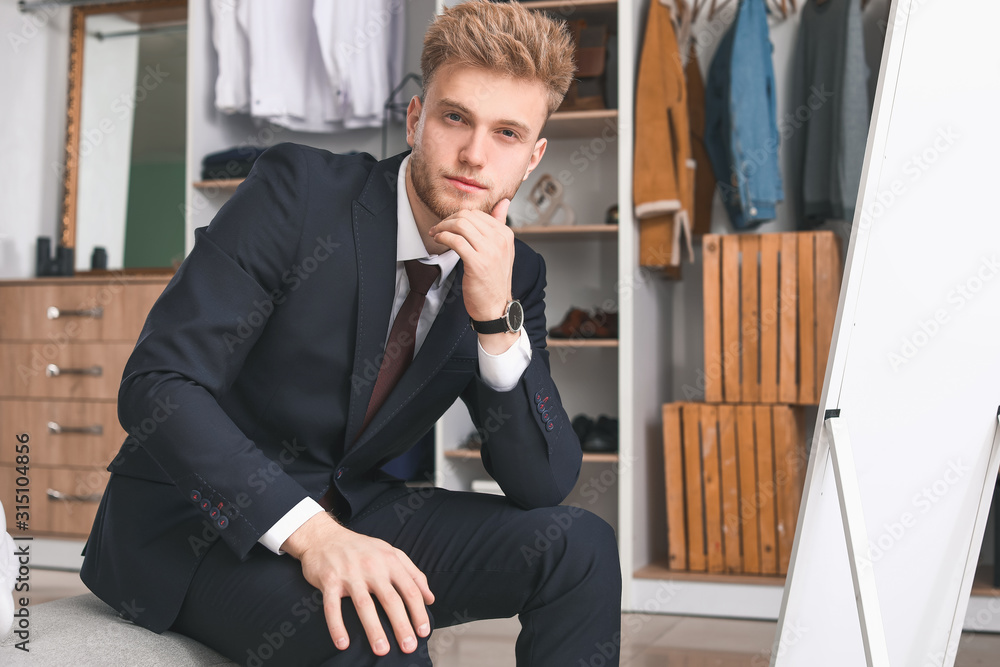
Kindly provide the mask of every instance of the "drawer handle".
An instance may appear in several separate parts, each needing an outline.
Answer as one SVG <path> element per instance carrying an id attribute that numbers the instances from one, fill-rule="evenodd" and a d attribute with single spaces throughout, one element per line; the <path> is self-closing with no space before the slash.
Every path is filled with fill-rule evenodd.
<path id="1" fill-rule="evenodd" d="M 89 368 L 61 368 L 54 364 L 49 364 L 46 368 L 46 375 L 49 377 L 54 377 L 62 375 L 77 375 L 102 376 L 102 366 L 93 366 Z"/>
<path id="2" fill-rule="evenodd" d="M 47 426 L 51 434 L 84 434 L 103 435 L 103 426 L 99 424 L 88 426 L 77 427 L 63 426 L 56 422 L 50 421 Z"/>
<path id="3" fill-rule="evenodd" d="M 56 490 L 49 488 L 47 491 L 47 497 L 52 500 L 62 502 L 100 502 L 101 498 L 101 494 L 75 495 L 64 494 Z"/>
<path id="4" fill-rule="evenodd" d="M 99 319 L 103 318 L 103 307 L 98 306 L 89 309 L 77 310 L 62 310 L 53 306 L 49 306 L 46 312 L 47 318 L 51 320 L 58 319 L 62 317 L 81 317 Z"/>

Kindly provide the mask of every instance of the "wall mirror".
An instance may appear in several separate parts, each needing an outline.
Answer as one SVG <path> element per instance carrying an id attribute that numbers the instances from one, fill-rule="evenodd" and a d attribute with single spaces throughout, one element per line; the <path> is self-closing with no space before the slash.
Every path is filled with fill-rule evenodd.
<path id="1" fill-rule="evenodd" d="M 94 248 L 103 248 L 107 258 L 106 269 L 142 270 L 176 267 L 184 257 L 185 148 L 187 44 L 187 0 L 149 0 L 85 5 L 72 9 L 63 213 L 60 234 L 61 245 L 74 248 L 76 271 L 90 270 Z"/>

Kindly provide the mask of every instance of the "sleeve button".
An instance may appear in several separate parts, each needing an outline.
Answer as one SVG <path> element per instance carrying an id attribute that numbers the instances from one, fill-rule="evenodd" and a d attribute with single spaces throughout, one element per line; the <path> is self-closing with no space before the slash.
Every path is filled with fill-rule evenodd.
<path id="1" fill-rule="evenodd" d="M 198 490 L 193 490 L 189 492 L 189 496 L 193 502 L 197 503 L 201 501 L 202 497 Z"/>
<path id="2" fill-rule="evenodd" d="M 550 420 L 546 424 L 546 429 L 551 432 L 554 428 L 554 422 Z"/>
<path id="3" fill-rule="evenodd" d="M 220 529 L 225 529 L 229 524 L 229 518 L 223 515 L 217 519 L 216 524 Z"/>

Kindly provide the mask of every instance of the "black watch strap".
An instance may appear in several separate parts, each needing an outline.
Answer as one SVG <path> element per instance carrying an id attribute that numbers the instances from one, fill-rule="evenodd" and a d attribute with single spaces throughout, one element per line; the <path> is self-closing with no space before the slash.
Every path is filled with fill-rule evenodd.
<path id="1" fill-rule="evenodd" d="M 470 324 L 475 332 L 485 334 L 494 334 L 505 333 L 509 331 L 507 320 L 502 318 L 486 321 L 476 321 L 470 317 Z"/>
<path id="2" fill-rule="evenodd" d="M 523 323 L 523 310 L 519 301 L 513 300 L 508 303 L 504 316 L 497 319 L 486 321 L 479 321 L 475 320 L 470 317 L 470 325 L 476 333 L 487 334 L 495 334 L 519 331 Z"/>

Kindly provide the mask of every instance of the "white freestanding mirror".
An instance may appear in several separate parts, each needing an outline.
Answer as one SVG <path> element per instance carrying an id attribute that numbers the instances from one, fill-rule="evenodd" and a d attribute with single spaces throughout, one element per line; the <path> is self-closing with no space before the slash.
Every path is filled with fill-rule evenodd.
<path id="1" fill-rule="evenodd" d="M 838 667 L 849 666 L 938 667 L 953 666 L 997 472 L 997 413 L 1000 400 L 1000 220 L 996 212 L 996 156 L 1000 154 L 1000 133 L 995 130 L 1000 98 L 1000 56 L 995 29 L 1000 23 L 1000 3 L 990 0 L 950 3 L 921 0 L 896 0 L 892 12 L 831 352 L 772 660 L 777 667 Z"/>

